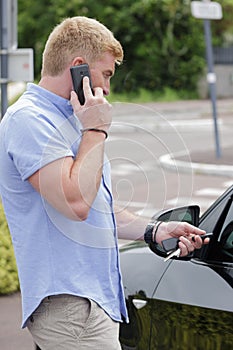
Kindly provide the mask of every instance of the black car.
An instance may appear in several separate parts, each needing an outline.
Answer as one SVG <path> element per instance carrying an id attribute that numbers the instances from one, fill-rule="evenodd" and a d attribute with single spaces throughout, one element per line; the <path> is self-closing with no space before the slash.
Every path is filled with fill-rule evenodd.
<path id="1" fill-rule="evenodd" d="M 155 220 L 168 221 L 173 220 L 189 222 L 213 234 L 208 245 L 204 246 L 187 257 L 183 258 L 176 258 L 164 261 L 165 252 L 157 245 L 148 245 L 142 242 L 133 242 L 121 248 L 121 265 L 124 286 L 130 322 L 121 324 L 120 339 L 123 350 L 228 350 L 233 349 L 233 218 L 233 185 L 199 218 L 199 206 L 191 206 L 167 210 L 154 216 Z"/>

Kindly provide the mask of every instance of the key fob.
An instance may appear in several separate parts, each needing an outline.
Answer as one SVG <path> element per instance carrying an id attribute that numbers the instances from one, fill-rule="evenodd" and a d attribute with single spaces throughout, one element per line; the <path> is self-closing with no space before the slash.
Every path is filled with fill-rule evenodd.
<path id="1" fill-rule="evenodd" d="M 167 252 L 173 251 L 177 249 L 178 248 L 178 244 L 179 240 L 176 238 L 171 238 L 164 240 L 162 242 L 161 241 L 163 249 Z"/>

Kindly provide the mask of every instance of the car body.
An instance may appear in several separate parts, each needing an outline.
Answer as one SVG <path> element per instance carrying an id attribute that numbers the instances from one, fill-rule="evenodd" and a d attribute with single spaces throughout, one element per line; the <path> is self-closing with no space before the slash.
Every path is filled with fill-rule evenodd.
<path id="1" fill-rule="evenodd" d="M 233 214 L 233 185 L 199 218 L 199 209 L 196 205 L 168 210 L 155 215 L 154 219 L 165 221 L 171 220 L 188 221 L 208 232 L 213 232 L 210 243 L 186 258 L 171 259 L 164 263 L 165 253 L 155 244 L 148 245 L 142 242 L 132 242 L 122 247 L 120 251 L 121 269 L 130 322 L 121 324 L 120 339 L 123 350 L 197 350 L 224 350 L 233 349 Z"/>

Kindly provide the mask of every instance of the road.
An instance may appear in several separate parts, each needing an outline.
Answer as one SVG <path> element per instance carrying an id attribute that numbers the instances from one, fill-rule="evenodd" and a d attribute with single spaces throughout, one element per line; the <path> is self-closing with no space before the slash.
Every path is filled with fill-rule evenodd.
<path id="1" fill-rule="evenodd" d="M 172 172 L 162 169 L 160 162 L 160 157 L 165 154 L 173 154 L 186 153 L 185 160 L 189 165 L 191 152 L 206 152 L 206 158 L 211 152 L 215 155 L 215 142 L 213 128 L 213 123 L 210 113 L 206 114 L 208 118 L 203 118 L 204 111 L 187 110 L 179 111 L 165 111 L 138 105 L 114 105 L 114 115 L 113 132 L 107 144 L 107 153 L 111 162 L 113 187 L 117 204 L 126 207 L 132 211 L 150 216 L 161 209 L 165 208 L 193 203 L 198 204 L 203 213 L 211 203 L 233 183 L 229 177 L 205 175 L 192 173 L 185 174 L 177 170 Z M 222 148 L 233 146 L 232 136 L 233 132 L 233 124 L 230 119 L 223 116 L 219 120 L 219 132 Z"/>

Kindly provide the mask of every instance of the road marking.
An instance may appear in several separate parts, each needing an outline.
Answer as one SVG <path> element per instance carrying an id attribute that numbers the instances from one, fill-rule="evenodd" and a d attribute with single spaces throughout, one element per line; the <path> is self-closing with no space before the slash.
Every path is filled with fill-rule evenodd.
<path id="1" fill-rule="evenodd" d="M 116 205 L 118 205 L 122 207 L 127 206 L 129 206 L 133 208 L 140 208 L 144 207 L 148 205 L 148 203 L 142 202 L 130 201 L 131 200 L 127 201 L 116 201 Z"/>
<path id="2" fill-rule="evenodd" d="M 194 192 L 194 195 L 201 196 L 209 196 L 218 197 L 222 195 L 224 191 L 223 189 L 211 188 L 204 188 L 199 190 L 198 190 Z"/>
<path id="3" fill-rule="evenodd" d="M 142 167 L 141 169 L 140 165 L 133 163 L 129 163 L 127 164 L 121 164 L 117 166 L 112 166 L 111 171 L 111 175 L 114 176 L 120 176 L 127 175 L 140 171 L 142 171 Z"/>
<path id="4" fill-rule="evenodd" d="M 144 208 L 146 209 L 139 210 L 135 212 L 136 215 L 143 216 L 150 218 L 160 211 L 161 211 L 161 209 L 151 208 Z"/>
<path id="5" fill-rule="evenodd" d="M 184 154 L 186 153 L 181 151 L 174 154 L 165 154 L 161 156 L 159 158 L 161 166 L 165 169 L 168 169 L 176 172 L 179 171 L 183 173 L 188 173 L 200 175 L 206 175 L 221 176 L 228 177 L 232 178 L 233 170 L 233 166 L 231 165 L 220 165 L 212 164 L 198 163 L 194 163 L 178 160 L 176 160 L 176 158 L 182 155 L 186 155 Z"/>
<path id="6" fill-rule="evenodd" d="M 136 131 L 139 132 L 144 132 L 163 131 L 167 131 L 169 127 L 175 130 L 181 130 L 181 131 L 185 130 L 196 129 L 197 126 L 202 129 L 206 128 L 210 128 L 213 124 L 213 119 L 195 119 L 187 120 L 183 119 L 175 120 L 169 120 L 167 117 L 166 119 L 161 115 L 160 119 L 153 119 L 151 122 L 151 118 L 147 118 L 147 116 L 139 115 L 141 116 L 134 116 L 132 122 L 125 122 L 125 120 L 129 121 L 130 120 L 129 116 L 125 116 L 122 120 L 118 120 L 117 122 L 113 121 L 111 127 L 110 132 L 111 136 L 111 140 L 121 138 L 121 136 L 113 136 L 113 134 L 131 133 Z M 221 117 L 218 120 L 219 125 L 223 128 L 223 123 Z"/>
<path id="7" fill-rule="evenodd" d="M 223 183 L 224 187 L 228 188 L 229 187 L 233 185 L 233 181 L 227 181 Z"/>
<path id="8" fill-rule="evenodd" d="M 136 215 L 138 215 L 148 217 L 152 217 L 155 213 L 160 211 L 162 209 L 155 208 L 153 205 L 153 203 L 149 203 L 133 201 L 116 201 L 115 204 L 121 208 L 132 209 Z"/>
<path id="9" fill-rule="evenodd" d="M 199 198 L 181 197 L 175 197 L 171 199 L 166 201 L 167 204 L 171 206 L 178 207 L 176 206 L 190 205 L 195 204 L 193 205 L 198 205 L 201 207 L 202 211 L 208 208 L 213 202 L 213 200 L 203 198 Z"/>

